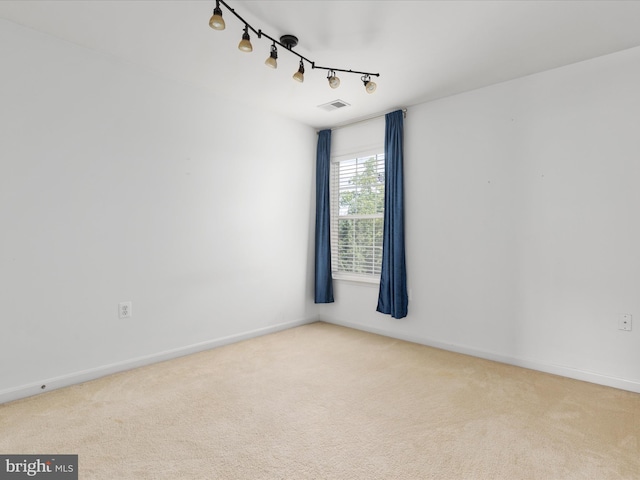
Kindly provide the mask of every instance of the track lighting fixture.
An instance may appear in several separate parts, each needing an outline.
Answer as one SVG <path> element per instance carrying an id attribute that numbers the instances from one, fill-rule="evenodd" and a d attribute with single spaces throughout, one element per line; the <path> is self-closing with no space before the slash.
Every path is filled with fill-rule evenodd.
<path id="1" fill-rule="evenodd" d="M 246 24 L 244 30 L 244 32 L 242 36 L 242 40 L 240 42 L 238 46 L 238 49 L 244 52 L 252 52 L 253 49 L 250 41 L 250 37 L 248 31 L 248 24 Z"/>
<path id="2" fill-rule="evenodd" d="M 304 65 L 302 60 L 301 58 L 298 71 L 293 75 L 293 79 L 301 83 L 304 82 L 304 71 L 305 73 Z"/>
<path id="3" fill-rule="evenodd" d="M 276 69 L 277 67 L 277 58 L 278 58 L 276 46 L 274 42 L 271 48 L 270 56 L 266 59 L 265 64 L 266 65 L 271 68 Z"/>
<path id="4" fill-rule="evenodd" d="M 216 6 L 214 9 L 213 14 L 209 22 L 210 27 L 216 30 L 225 30 L 225 24 L 219 4 L 219 0 L 216 1 Z"/>
<path id="5" fill-rule="evenodd" d="M 328 81 L 330 87 L 334 89 L 340 86 L 340 78 L 336 76 L 335 72 L 331 70 L 329 72 L 327 77 Z"/>
<path id="6" fill-rule="evenodd" d="M 376 91 L 377 85 L 376 83 L 370 80 L 370 75 L 364 75 L 361 79 L 363 82 L 367 93 L 371 94 L 372 93 Z"/>
<path id="7" fill-rule="evenodd" d="M 279 41 L 267 34 L 261 30 L 257 30 L 248 23 L 232 8 L 223 0 L 216 0 L 216 4 L 209 22 L 210 27 L 216 30 L 225 30 L 225 22 L 222 16 L 221 4 L 244 24 L 244 31 L 238 47 L 242 52 L 250 52 L 254 50 L 250 41 L 249 30 L 255 33 L 260 40 L 263 36 L 272 41 L 270 54 L 265 63 L 268 67 L 276 69 L 278 56 L 276 44 L 300 58 L 298 71 L 293 76 L 294 80 L 302 83 L 304 80 L 304 62 L 310 64 L 312 69 L 320 69 L 328 71 L 327 80 L 331 88 L 338 88 L 340 81 L 335 72 L 340 72 L 358 74 L 362 75 L 361 79 L 365 86 L 367 93 L 372 93 L 376 90 L 377 86 L 375 82 L 371 81 L 372 76 L 379 77 L 379 73 L 362 72 L 349 69 L 342 69 L 331 67 L 318 66 L 312 61 L 292 49 L 299 43 L 297 37 L 290 35 L 284 35 L 280 37 Z"/>

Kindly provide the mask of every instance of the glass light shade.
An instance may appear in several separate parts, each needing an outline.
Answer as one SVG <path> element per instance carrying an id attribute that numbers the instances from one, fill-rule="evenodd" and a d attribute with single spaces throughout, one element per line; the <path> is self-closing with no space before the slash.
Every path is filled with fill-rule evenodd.
<path id="1" fill-rule="evenodd" d="M 301 83 L 304 81 L 304 66 L 301 59 L 299 68 L 297 72 L 293 75 L 293 79 Z"/>
<path id="2" fill-rule="evenodd" d="M 224 19 L 223 19 L 221 10 L 217 7 L 214 11 L 212 16 L 209 22 L 209 24 L 212 29 L 219 30 L 224 30 L 225 28 L 225 24 Z"/>
<path id="3" fill-rule="evenodd" d="M 238 46 L 238 49 L 244 52 L 252 52 L 253 48 L 249 38 L 249 36 L 247 33 L 243 34 L 243 37 Z"/>
<path id="4" fill-rule="evenodd" d="M 328 77 L 328 81 L 331 88 L 333 89 L 338 88 L 340 84 L 340 80 L 337 76 L 333 75 L 333 76 Z"/>
<path id="5" fill-rule="evenodd" d="M 266 59 L 265 64 L 269 67 L 275 69 L 277 68 L 277 59 L 272 56 L 270 56 Z"/>
<path id="6" fill-rule="evenodd" d="M 371 94 L 374 93 L 377 87 L 377 85 L 375 82 L 371 81 L 366 81 L 365 84 L 365 88 L 367 93 Z"/>
<path id="7" fill-rule="evenodd" d="M 265 65 L 266 65 L 271 68 L 276 69 L 277 67 L 277 48 L 274 43 L 271 47 L 270 55 L 265 61 Z"/>

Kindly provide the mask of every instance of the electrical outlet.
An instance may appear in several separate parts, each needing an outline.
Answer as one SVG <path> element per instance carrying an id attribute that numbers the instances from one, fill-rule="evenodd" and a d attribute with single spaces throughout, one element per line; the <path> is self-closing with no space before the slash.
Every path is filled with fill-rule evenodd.
<path id="1" fill-rule="evenodd" d="M 619 330 L 630 331 L 632 330 L 632 315 L 630 314 L 620 314 L 618 319 L 619 327 L 618 325 Z"/>
<path id="2" fill-rule="evenodd" d="M 118 304 L 118 312 L 119 318 L 131 318 L 132 314 L 132 302 L 122 302 Z"/>

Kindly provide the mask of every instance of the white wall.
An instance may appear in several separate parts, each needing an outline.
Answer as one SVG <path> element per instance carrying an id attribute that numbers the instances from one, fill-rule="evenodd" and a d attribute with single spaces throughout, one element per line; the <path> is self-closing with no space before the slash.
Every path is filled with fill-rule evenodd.
<path id="1" fill-rule="evenodd" d="M 336 304 L 320 306 L 320 318 L 385 334 L 640 392 L 640 88 L 640 47 L 410 108 L 405 123 L 405 150 L 408 283 L 412 294 L 407 318 L 398 320 L 376 313 L 377 287 L 335 283 Z M 635 329 L 631 332 L 618 331 L 617 314 L 634 313 Z"/>
<path id="2" fill-rule="evenodd" d="M 312 297 L 309 242 L 316 135 L 312 128 L 267 113 L 251 110 L 110 58 L 5 21 L 0 21 L 0 57 L 2 68 L 0 107 L 0 230 L 0 401 L 35 393 L 43 383 L 50 388 L 246 336 L 316 319 Z M 133 301 L 133 318 L 118 320 L 117 303 Z"/>

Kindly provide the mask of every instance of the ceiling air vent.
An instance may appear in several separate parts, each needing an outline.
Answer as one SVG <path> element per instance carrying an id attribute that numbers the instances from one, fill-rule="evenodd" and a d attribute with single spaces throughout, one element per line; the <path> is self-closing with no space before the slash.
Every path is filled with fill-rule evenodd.
<path id="1" fill-rule="evenodd" d="M 320 108 L 326 111 L 331 111 L 350 106 L 351 105 L 346 102 L 342 100 L 338 99 L 322 105 L 317 106 Z"/>

